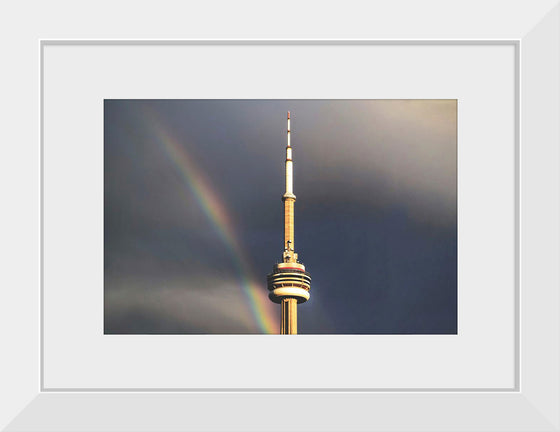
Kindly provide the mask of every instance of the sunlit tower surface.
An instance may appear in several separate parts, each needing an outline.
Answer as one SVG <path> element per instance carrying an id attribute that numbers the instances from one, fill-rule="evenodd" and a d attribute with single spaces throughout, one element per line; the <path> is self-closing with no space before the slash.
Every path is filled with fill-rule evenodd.
<path id="1" fill-rule="evenodd" d="M 290 141 L 290 112 L 287 112 L 287 140 L 285 170 L 285 192 L 282 198 L 284 205 L 284 249 L 281 262 L 274 265 L 272 273 L 267 276 L 267 280 L 270 300 L 281 305 L 281 315 L 280 334 L 297 334 L 297 304 L 307 301 L 310 296 L 309 292 L 310 288 L 311 278 L 304 265 L 298 261 L 298 255 L 295 251 L 294 244 L 294 206 L 296 198 L 293 192 L 293 172 L 292 149 Z"/>

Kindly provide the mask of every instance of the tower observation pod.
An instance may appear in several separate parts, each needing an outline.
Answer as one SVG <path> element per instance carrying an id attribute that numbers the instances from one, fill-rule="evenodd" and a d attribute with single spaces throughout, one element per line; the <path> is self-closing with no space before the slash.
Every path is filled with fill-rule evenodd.
<path id="1" fill-rule="evenodd" d="M 296 198 L 293 192 L 293 172 L 292 149 L 290 139 L 290 112 L 287 112 L 287 141 L 285 167 L 285 192 L 282 198 L 284 205 L 284 248 L 281 263 L 274 265 L 272 273 L 267 276 L 267 283 L 270 300 L 281 305 L 281 317 L 280 334 L 297 334 L 297 304 L 307 301 L 310 297 L 309 293 L 311 280 L 309 273 L 305 271 L 305 266 L 298 261 L 298 255 L 295 251 L 294 244 L 294 206 Z"/>

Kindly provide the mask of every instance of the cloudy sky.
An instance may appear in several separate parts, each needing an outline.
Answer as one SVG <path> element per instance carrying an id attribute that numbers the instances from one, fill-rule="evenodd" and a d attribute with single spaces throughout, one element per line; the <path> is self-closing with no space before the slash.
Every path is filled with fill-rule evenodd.
<path id="1" fill-rule="evenodd" d="M 455 100 L 106 100 L 104 110 L 104 321 L 106 334 L 233 334 L 278 333 L 280 310 L 267 299 L 266 276 L 281 259 L 283 248 L 283 208 L 286 112 L 291 111 L 292 144 L 294 153 L 295 237 L 296 251 L 312 277 L 311 299 L 298 307 L 298 333 L 306 334 L 453 334 L 457 332 L 457 149 L 457 105 Z"/>

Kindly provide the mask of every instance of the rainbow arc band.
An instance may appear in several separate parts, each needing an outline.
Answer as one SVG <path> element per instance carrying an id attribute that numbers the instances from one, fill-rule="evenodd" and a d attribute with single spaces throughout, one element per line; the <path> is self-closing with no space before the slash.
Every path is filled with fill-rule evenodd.
<path id="1" fill-rule="evenodd" d="M 190 192 L 225 246 L 231 258 L 239 278 L 240 286 L 245 297 L 253 320 L 259 332 L 267 334 L 273 334 L 277 325 L 277 320 L 266 304 L 266 296 L 262 293 L 260 284 L 256 282 L 258 279 L 252 267 L 249 255 L 240 242 L 230 213 L 224 201 L 206 177 L 196 162 L 187 151 L 188 146 L 170 133 L 169 128 L 164 125 L 155 111 L 146 107 L 143 112 L 145 133 L 152 137 L 175 167 L 180 175 L 186 190 Z M 193 202 L 189 199 L 186 203 L 190 207 Z"/>

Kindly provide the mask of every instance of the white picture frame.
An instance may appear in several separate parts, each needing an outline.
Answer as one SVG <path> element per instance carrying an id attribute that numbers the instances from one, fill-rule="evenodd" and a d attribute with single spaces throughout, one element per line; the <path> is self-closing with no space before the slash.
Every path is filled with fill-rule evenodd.
<path id="1" fill-rule="evenodd" d="M 168 23 L 148 28 L 135 22 L 127 21 L 124 34 L 120 25 L 130 12 L 126 6 L 95 6 L 87 18 L 76 12 L 63 16 L 52 6 L 25 23 L 23 19 L 30 12 L 21 5 L 10 6 L 12 14 L 19 17 L 2 30 L 4 52 L 22 62 L 6 71 L 4 117 L 10 119 L 6 126 L 10 165 L 0 174 L 11 207 L 22 210 L 8 214 L 2 225 L 7 241 L 2 249 L 11 265 L 2 271 L 3 300 L 2 347 L 2 392 L 0 424 L 8 430 L 314 430 L 495 430 L 560 431 L 560 327 L 559 323 L 560 199 L 559 149 L 560 87 L 560 4 L 556 1 L 537 1 L 513 7 L 506 3 L 458 3 L 452 8 L 441 2 L 407 5 L 410 18 L 402 19 L 402 7 L 387 2 L 341 10 L 332 3 L 320 3 L 314 7 L 286 4 L 286 11 L 296 11 L 288 22 L 281 12 L 264 27 L 259 24 L 259 13 L 249 14 L 222 1 L 220 6 L 227 18 L 194 21 L 188 30 L 182 30 L 182 19 L 171 17 L 176 32 L 170 35 Z M 47 389 L 44 384 L 42 322 L 43 298 L 41 289 L 44 267 L 42 227 L 42 137 L 44 131 L 42 79 L 44 47 L 48 44 L 106 44 L 132 37 L 131 46 L 168 43 L 242 44 L 252 40 L 259 44 L 305 43 L 319 46 L 333 44 L 401 43 L 492 44 L 512 44 L 516 50 L 517 132 L 517 190 L 518 276 L 516 366 L 517 381 L 512 389 L 424 389 L 418 392 L 387 388 L 380 391 L 343 390 L 326 392 L 317 389 L 300 392 L 279 389 L 223 391 L 200 388 L 191 391 L 154 388 L 143 391 L 100 389 Z M 187 12 L 213 18 L 216 6 L 199 6 Z M 150 21 L 152 11 L 140 3 L 137 17 Z M 107 16 L 117 18 L 102 29 L 99 25 Z M 325 21 L 308 26 L 316 17 L 319 10 Z M 346 17 L 348 24 L 333 28 L 333 22 L 342 22 Z M 272 6 L 263 6 L 270 14 Z M 306 26 L 299 31 L 295 24 Z"/>

